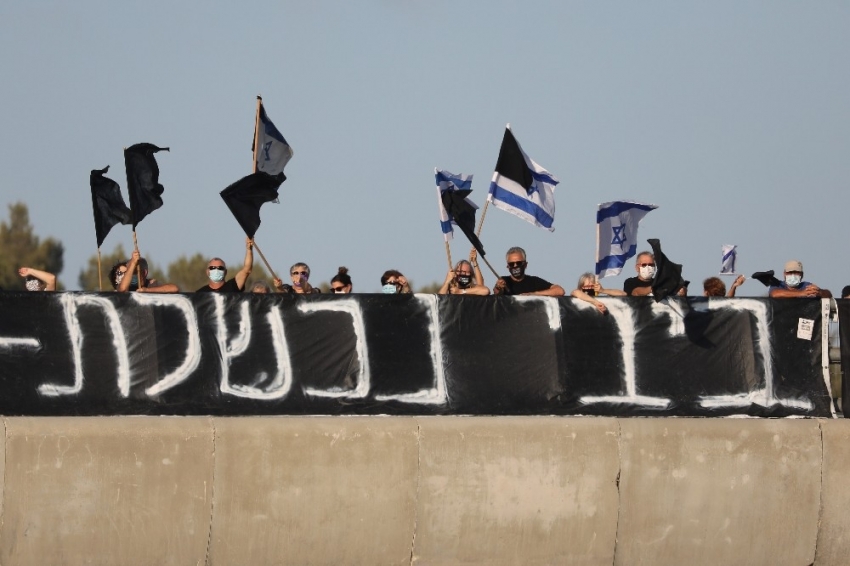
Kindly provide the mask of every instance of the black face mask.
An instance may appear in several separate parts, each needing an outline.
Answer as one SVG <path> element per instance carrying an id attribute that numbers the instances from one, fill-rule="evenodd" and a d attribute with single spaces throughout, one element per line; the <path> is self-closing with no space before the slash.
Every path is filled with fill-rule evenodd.
<path id="1" fill-rule="evenodd" d="M 582 291 L 586 294 L 592 297 L 596 297 L 596 293 L 595 289 L 591 288 L 589 289 L 583 288 Z"/>
<path id="2" fill-rule="evenodd" d="M 461 288 L 467 288 L 470 286 L 471 282 L 471 276 L 462 275 L 458 275 L 457 278 L 458 286 Z"/>
<path id="3" fill-rule="evenodd" d="M 521 266 L 508 268 L 512 277 L 516 279 L 520 279 L 524 277 L 525 271 L 525 265 Z"/>

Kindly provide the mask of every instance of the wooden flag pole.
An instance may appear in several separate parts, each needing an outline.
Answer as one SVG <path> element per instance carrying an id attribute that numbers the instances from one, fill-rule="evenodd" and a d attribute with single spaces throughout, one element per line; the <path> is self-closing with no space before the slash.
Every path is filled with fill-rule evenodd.
<path id="1" fill-rule="evenodd" d="M 252 172 L 255 173 L 257 172 L 257 160 L 259 136 L 259 132 L 260 112 L 262 103 L 262 99 L 260 95 L 257 95 L 257 100 L 255 120 L 255 128 L 253 148 L 252 156 L 253 160 L 252 167 Z"/>
<path id="2" fill-rule="evenodd" d="M 270 272 L 274 279 L 279 279 L 278 278 L 274 271 L 267 260 L 260 248 L 257 246 L 256 241 L 252 240 L 254 249 L 256 249 L 260 256 L 263 262 Z"/>
<path id="3" fill-rule="evenodd" d="M 137 262 L 136 267 L 136 272 L 138 283 L 138 289 L 144 288 L 144 282 L 141 273 L 140 266 L 140 262 Z M 139 252 L 138 242 L 137 241 L 137 237 L 135 229 L 132 232 L 133 235 L 134 251 Z"/>
<path id="4" fill-rule="evenodd" d="M 448 264 L 449 268 L 449 271 L 452 271 L 454 268 L 451 256 L 450 248 L 448 240 L 445 240 L 445 246 L 447 257 Z"/>
<path id="5" fill-rule="evenodd" d="M 101 256 L 101 251 L 99 246 L 97 249 L 98 277 L 99 291 L 103 292 L 102 279 Z"/>
<path id="6" fill-rule="evenodd" d="M 483 209 L 481 218 L 480 219 L 479 224 L 476 231 L 476 236 L 480 238 L 480 234 L 483 226 L 483 224 L 489 204 L 490 200 L 488 198 Z M 488 265 L 489 267 L 489 262 Z"/>

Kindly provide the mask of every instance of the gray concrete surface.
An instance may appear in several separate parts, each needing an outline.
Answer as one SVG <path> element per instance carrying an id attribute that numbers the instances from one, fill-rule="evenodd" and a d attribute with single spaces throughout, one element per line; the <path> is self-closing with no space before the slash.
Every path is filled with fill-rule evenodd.
<path id="1" fill-rule="evenodd" d="M 0 466 L 0 565 L 111 564 L 353 564 L 611 564 L 696 565 L 700 564 L 845 565 L 850 554 L 850 487 L 845 479 L 850 461 L 850 420 L 761 419 L 629 419 L 561 417 L 279 417 L 257 418 L 108 417 L 100 418 L 5 418 Z"/>

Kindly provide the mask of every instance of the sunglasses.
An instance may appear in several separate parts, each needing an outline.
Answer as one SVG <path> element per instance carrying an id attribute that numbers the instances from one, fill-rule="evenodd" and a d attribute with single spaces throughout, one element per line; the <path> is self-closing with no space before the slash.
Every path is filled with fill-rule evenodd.
<path id="1" fill-rule="evenodd" d="M 526 262 L 525 261 L 521 261 L 519 262 L 510 262 L 506 265 L 510 268 L 513 268 L 520 267 L 524 266 Z"/>
<path id="2" fill-rule="evenodd" d="M 290 273 L 292 274 L 290 275 L 305 275 L 305 276 L 309 274 L 307 271 L 294 271 Z"/>
<path id="3" fill-rule="evenodd" d="M 208 269 L 209 271 L 220 270 L 222 271 L 226 269 L 225 268 L 224 266 L 209 266 Z"/>
<path id="4" fill-rule="evenodd" d="M 641 263 L 640 262 L 639 267 L 655 267 L 655 263 Z"/>
<path id="5" fill-rule="evenodd" d="M 344 292 L 345 287 L 343 286 L 339 286 L 341 287 L 331 287 L 332 292 L 335 293 L 339 293 Z"/>

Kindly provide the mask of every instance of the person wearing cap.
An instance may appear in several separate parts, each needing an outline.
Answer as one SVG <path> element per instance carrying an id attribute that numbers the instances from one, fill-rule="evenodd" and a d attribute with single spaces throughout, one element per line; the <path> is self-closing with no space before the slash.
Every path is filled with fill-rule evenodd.
<path id="1" fill-rule="evenodd" d="M 784 272 L 784 281 L 777 285 L 771 286 L 769 290 L 769 296 L 772 298 L 831 298 L 832 294 L 827 290 L 819 288 L 817 285 L 803 280 L 803 266 L 801 262 L 797 260 L 791 260 L 785 263 Z"/>

